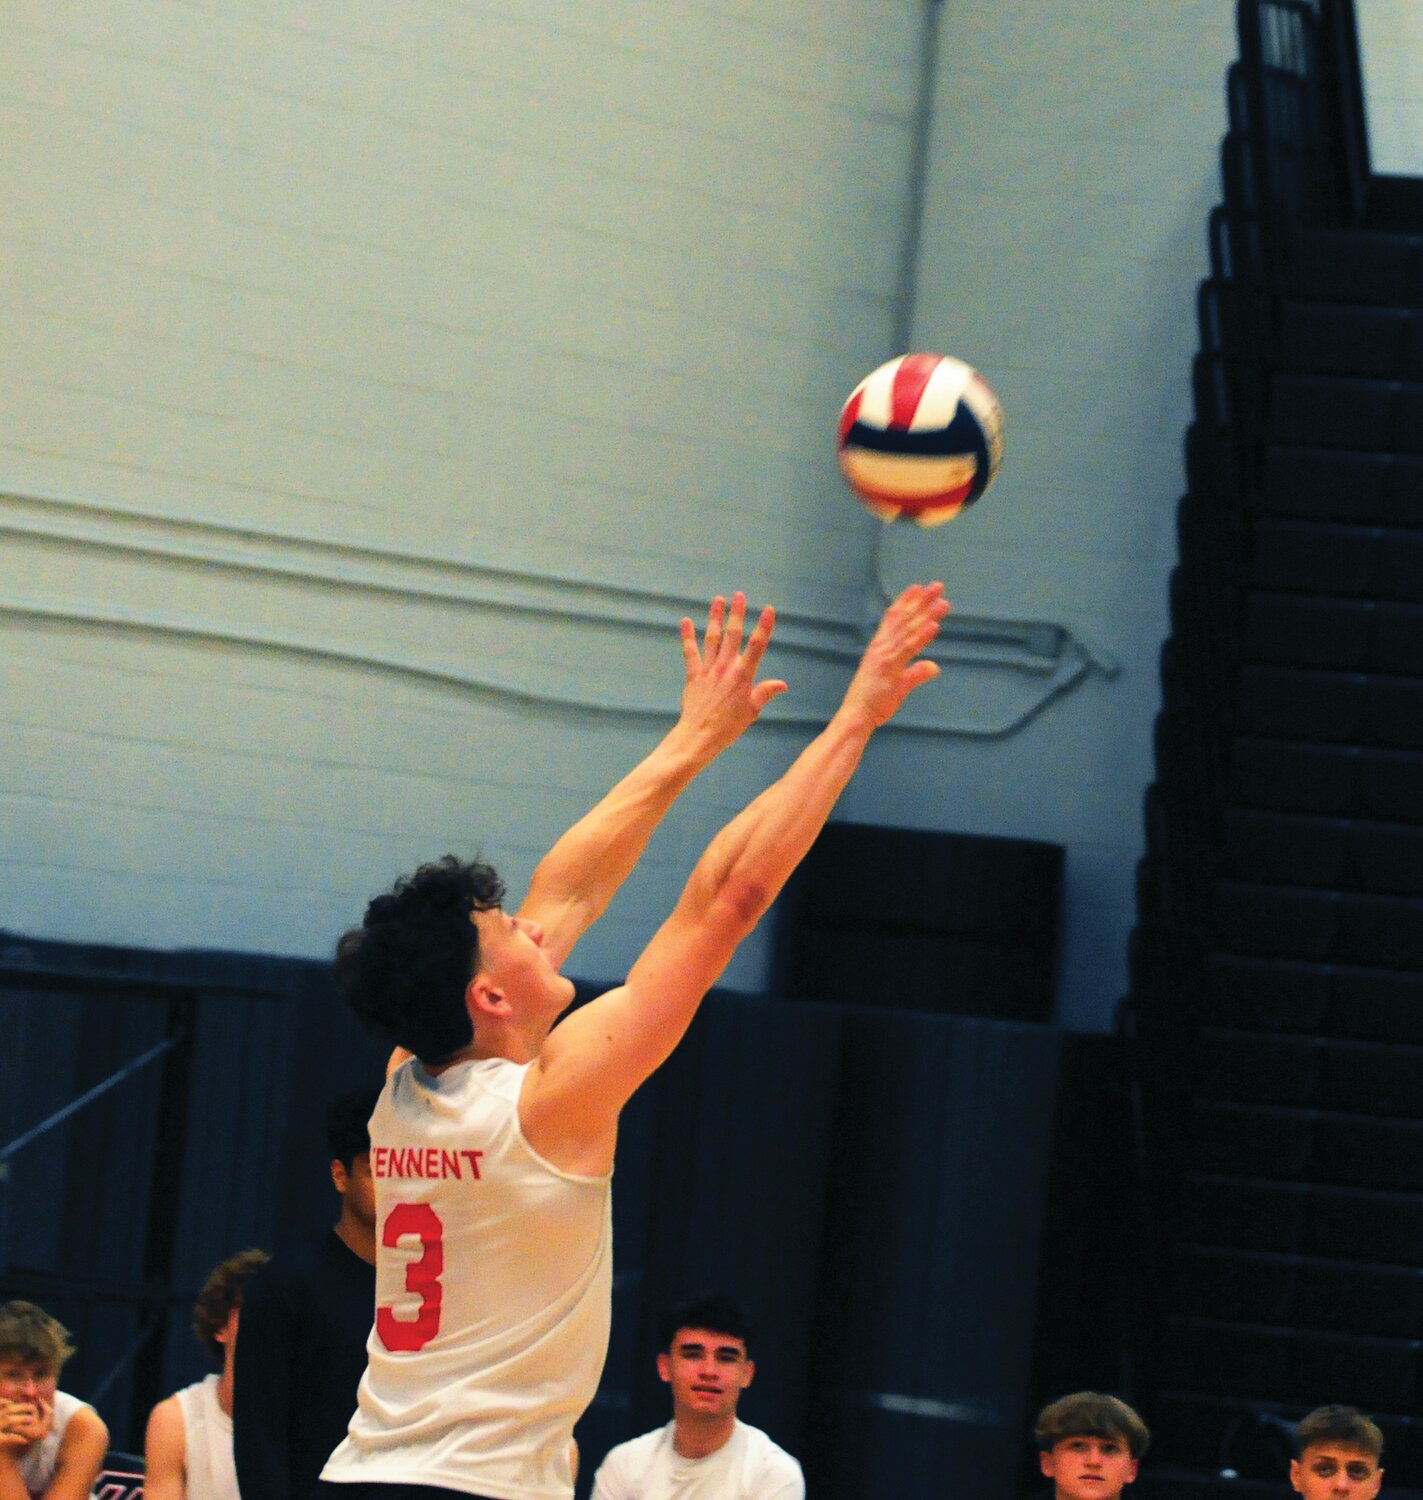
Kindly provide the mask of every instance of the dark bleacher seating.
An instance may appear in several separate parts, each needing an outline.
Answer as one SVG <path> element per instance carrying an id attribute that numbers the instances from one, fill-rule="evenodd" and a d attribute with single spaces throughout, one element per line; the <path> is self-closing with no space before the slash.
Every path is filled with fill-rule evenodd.
<path id="1" fill-rule="evenodd" d="M 1423 460 L 1407 455 L 1320 449 L 1309 440 L 1295 446 L 1266 446 L 1262 460 L 1259 490 L 1253 498 L 1254 507 L 1263 514 L 1410 527 L 1423 527 Z"/>
<path id="2" fill-rule="evenodd" d="M 1289 255 L 1279 269 L 1280 288 L 1291 296 L 1319 301 L 1399 308 L 1423 308 L 1423 235 L 1375 233 L 1361 227 L 1301 226 L 1294 231 Z"/>
<path id="3" fill-rule="evenodd" d="M 1250 579 L 1254 586 L 1267 591 L 1313 593 L 1372 600 L 1423 602 L 1423 530 L 1264 518 L 1255 521 L 1251 531 Z"/>
<path id="4" fill-rule="evenodd" d="M 1241 58 L 1226 78 L 1230 128 L 1220 150 L 1224 200 L 1210 218 L 1211 271 L 1196 299 L 1201 346 L 1191 371 L 1196 413 L 1185 442 L 1188 489 L 1177 514 L 1180 556 L 1170 581 L 1171 634 L 1160 655 L 1162 706 L 1155 725 L 1156 781 L 1146 796 L 1128 1019 L 1136 1046 L 1150 1205 L 1162 1245 L 1159 1303 L 1143 1324 L 1143 1400 L 1157 1438 L 1143 1495 L 1279 1494 L 1294 1419 L 1327 1400 L 1366 1407 L 1385 1427 L 1390 1492 L 1423 1483 L 1423 1141 L 1423 222 L 1399 227 L 1403 194 L 1391 198 L 1386 232 L 1367 223 L 1368 185 L 1349 140 L 1363 138 L 1350 109 L 1348 11 L 1333 0 L 1239 0 Z"/>
<path id="5" fill-rule="evenodd" d="M 1423 820 L 1423 755 L 1411 752 L 1370 749 L 1356 744 L 1332 744 L 1271 740 L 1239 735 L 1230 746 L 1226 796 L 1232 805 L 1415 822 Z"/>
<path id="6" fill-rule="evenodd" d="M 1308 373 L 1423 381 L 1423 308 L 1383 307 L 1282 298 L 1278 306 L 1279 320 L 1275 354 L 1282 369 Z"/>

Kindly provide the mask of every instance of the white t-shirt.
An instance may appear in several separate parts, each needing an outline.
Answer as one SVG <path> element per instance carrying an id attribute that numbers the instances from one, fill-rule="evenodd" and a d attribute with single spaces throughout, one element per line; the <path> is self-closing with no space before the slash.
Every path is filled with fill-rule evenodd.
<path id="1" fill-rule="evenodd" d="M 406 1063 L 388 1079 L 369 1124 L 377 1210 L 376 1320 L 368 1344 L 368 1362 L 347 1436 L 322 1471 L 324 1481 L 420 1484 L 504 1500 L 568 1500 L 574 1486 L 568 1453 L 574 1425 L 596 1393 L 607 1351 L 611 1313 L 611 1177 L 564 1173 L 540 1157 L 523 1137 L 517 1100 L 528 1066 L 490 1059 L 461 1063 L 433 1076 L 417 1062 Z"/>
<path id="2" fill-rule="evenodd" d="M 759 1429 L 738 1421 L 729 1440 L 714 1452 L 698 1460 L 677 1455 L 674 1445 L 675 1422 L 612 1448 L 595 1474 L 592 1500 L 804 1500 L 805 1487 L 800 1464 Z"/>
<path id="3" fill-rule="evenodd" d="M 240 1500 L 233 1453 L 233 1432 L 231 1415 L 222 1409 L 217 1392 L 219 1375 L 210 1373 L 205 1379 L 175 1393 L 184 1422 L 185 1500 Z"/>
<path id="4" fill-rule="evenodd" d="M 58 1464 L 59 1452 L 67 1425 L 74 1414 L 86 1404 L 75 1397 L 61 1391 L 56 1391 L 53 1404 L 53 1418 L 50 1430 L 45 1437 L 24 1450 L 17 1463 L 20 1476 L 30 1496 L 42 1496 L 52 1480 Z"/>

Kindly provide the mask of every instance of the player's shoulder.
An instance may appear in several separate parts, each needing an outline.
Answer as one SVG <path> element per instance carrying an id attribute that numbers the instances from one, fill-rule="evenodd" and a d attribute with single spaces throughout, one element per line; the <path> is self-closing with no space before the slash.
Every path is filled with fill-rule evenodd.
<path id="1" fill-rule="evenodd" d="M 151 1410 L 147 1424 L 147 1440 L 150 1444 L 175 1438 L 181 1445 L 185 1429 L 183 1408 L 179 1393 L 175 1392 L 158 1402 Z"/>
<path id="2" fill-rule="evenodd" d="M 94 1406 L 76 1397 L 69 1396 L 67 1400 L 73 1403 L 66 1422 L 65 1441 L 84 1441 L 92 1438 L 107 1441 L 108 1427 Z M 59 1398 L 66 1393 L 56 1392 L 55 1409 L 59 1413 Z"/>
<path id="3" fill-rule="evenodd" d="M 798 1460 L 778 1444 L 763 1430 L 738 1420 L 737 1426 L 745 1446 L 745 1451 L 751 1464 L 755 1466 L 763 1477 L 802 1477 L 802 1471 Z"/>
<path id="4" fill-rule="evenodd" d="M 638 1472 L 651 1462 L 656 1453 L 670 1440 L 673 1425 L 669 1423 L 616 1445 L 608 1451 L 600 1468 L 606 1467 L 611 1472 L 630 1474 Z"/>

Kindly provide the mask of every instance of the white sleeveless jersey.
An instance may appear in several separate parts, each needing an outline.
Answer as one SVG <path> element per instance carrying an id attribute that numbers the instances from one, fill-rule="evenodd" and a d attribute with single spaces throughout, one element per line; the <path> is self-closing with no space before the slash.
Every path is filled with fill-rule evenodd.
<path id="1" fill-rule="evenodd" d="M 569 1452 L 573 1426 L 596 1394 L 609 1338 L 611 1286 L 610 1178 L 567 1174 L 543 1160 L 525 1140 L 518 1121 L 518 1099 L 528 1066 L 494 1059 L 456 1065 L 433 1077 L 416 1062 L 406 1063 L 389 1078 L 370 1122 L 377 1209 L 376 1317 L 354 1418 L 321 1477 L 327 1481 L 421 1484 L 504 1500 L 567 1500 L 573 1489 Z"/>
<path id="2" fill-rule="evenodd" d="M 43 1439 L 24 1450 L 17 1462 L 20 1477 L 30 1495 L 39 1498 L 49 1486 L 58 1464 L 59 1453 L 65 1431 L 72 1416 L 86 1404 L 73 1396 L 61 1391 L 56 1391 L 53 1404 L 53 1418 L 50 1430 Z"/>
<path id="3" fill-rule="evenodd" d="M 184 1424 L 185 1500 L 239 1500 L 233 1448 L 232 1417 L 221 1408 L 217 1392 L 219 1376 L 211 1373 L 203 1380 L 176 1392 Z"/>

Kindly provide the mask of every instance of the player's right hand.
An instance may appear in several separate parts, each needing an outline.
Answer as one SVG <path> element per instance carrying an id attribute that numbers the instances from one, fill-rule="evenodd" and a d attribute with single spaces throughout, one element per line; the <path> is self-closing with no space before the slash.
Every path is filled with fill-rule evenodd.
<path id="1" fill-rule="evenodd" d="M 908 586 L 885 612 L 845 695 L 844 706 L 847 710 L 867 713 L 876 728 L 893 716 L 913 690 L 940 675 L 938 664 L 928 659 L 914 660 L 936 637 L 951 605 L 943 596 L 943 583 L 934 582 Z"/>
<path id="2" fill-rule="evenodd" d="M 0 1399 L 0 1452 L 18 1453 L 47 1435 L 52 1425 L 52 1407 L 38 1401 L 17 1401 Z"/>

